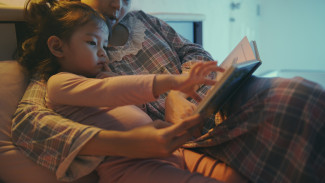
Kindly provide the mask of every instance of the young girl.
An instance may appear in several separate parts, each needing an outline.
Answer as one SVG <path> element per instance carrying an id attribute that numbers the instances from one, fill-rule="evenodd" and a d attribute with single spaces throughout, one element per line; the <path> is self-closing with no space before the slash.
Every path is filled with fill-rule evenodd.
<path id="1" fill-rule="evenodd" d="M 145 113 L 145 109 L 136 106 L 155 99 L 161 94 L 171 90 L 178 90 L 197 100 L 201 100 L 195 91 L 196 85 L 201 84 L 211 85 L 216 82 L 205 77 L 211 72 L 222 71 L 214 62 L 200 63 L 194 66 L 188 75 L 153 75 L 121 76 L 102 78 L 95 78 L 102 75 L 102 71 L 109 71 L 107 64 L 108 60 L 106 53 L 109 31 L 103 17 L 87 5 L 77 2 L 58 2 L 53 0 L 35 3 L 28 1 L 27 5 L 28 9 L 27 16 L 35 29 L 35 34 L 24 43 L 24 54 L 20 61 L 36 77 L 47 80 L 47 89 L 46 102 L 48 107 L 68 118 L 86 125 L 95 126 L 101 128 L 94 134 L 81 137 L 81 144 L 73 149 L 69 157 L 65 166 L 58 167 L 57 176 L 61 178 L 69 174 L 71 180 L 76 179 L 96 169 L 100 177 L 100 182 L 216 182 L 215 180 L 184 170 L 191 158 L 184 157 L 184 150 L 178 150 L 173 155 L 163 159 L 132 159 L 122 157 L 142 157 L 138 154 L 132 154 L 132 147 L 143 147 L 143 156 L 148 157 L 147 153 L 154 151 L 160 151 L 160 156 L 167 156 L 183 143 L 191 137 L 191 128 L 199 124 L 199 116 L 190 117 L 173 126 L 163 121 L 154 121 Z M 103 156 L 98 160 L 92 161 L 87 159 L 90 165 L 82 169 L 70 164 L 77 154 Z M 206 164 L 210 166 L 210 175 L 213 176 L 213 165 L 215 161 L 211 159 Z M 152 132 L 153 128 L 147 128 L 153 124 L 157 128 L 166 127 L 164 131 L 156 131 Z M 145 128 L 135 128 L 143 125 Z M 104 161 L 103 155 L 108 156 Z M 197 166 L 192 162 L 193 167 Z M 75 171 L 67 171 L 71 169 Z"/>

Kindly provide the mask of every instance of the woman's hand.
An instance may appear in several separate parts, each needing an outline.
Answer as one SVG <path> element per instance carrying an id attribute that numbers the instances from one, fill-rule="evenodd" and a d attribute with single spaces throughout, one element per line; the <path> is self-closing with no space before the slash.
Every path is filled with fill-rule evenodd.
<path id="1" fill-rule="evenodd" d="M 182 92 L 172 90 L 168 95 L 165 102 L 165 117 L 166 121 L 170 122 L 175 124 L 178 123 L 187 117 L 192 115 L 195 109 L 196 109 L 196 105 L 187 100 L 185 94 L 181 93 Z M 198 137 L 201 136 L 201 132 L 203 124 L 204 123 L 200 123 L 194 128 L 193 135 L 194 137 Z"/>
<path id="2" fill-rule="evenodd" d="M 85 144 L 79 153 L 79 155 L 89 155 L 112 156 L 122 156 L 132 158 L 143 158 L 164 157 L 169 155 L 192 137 L 193 127 L 201 123 L 203 119 L 198 115 L 188 117 L 177 124 L 173 124 L 159 120 L 154 121 L 153 123 L 124 132 L 118 131 L 114 131 L 102 130 L 95 136 Z"/>
<path id="3" fill-rule="evenodd" d="M 168 94 L 165 101 L 165 120 L 174 124 L 193 114 L 193 112 L 196 107 L 196 105 L 187 100 L 185 94 L 179 91 L 171 90 Z"/>
<path id="4" fill-rule="evenodd" d="M 189 74 L 184 74 L 176 76 L 175 82 L 175 90 L 178 90 L 188 95 L 198 102 L 201 101 L 201 97 L 196 93 L 197 85 L 203 84 L 208 85 L 214 85 L 216 81 L 208 78 L 207 75 L 212 72 L 222 72 L 225 70 L 222 68 L 217 66 L 217 62 L 216 61 L 212 61 L 210 62 L 200 62 L 196 63 L 190 71 Z"/>
<path id="5" fill-rule="evenodd" d="M 168 156 L 174 151 L 187 141 L 193 136 L 193 132 L 192 128 L 202 122 L 199 115 L 195 116 L 191 116 L 186 118 L 177 124 L 173 124 L 169 123 L 159 120 L 154 121 L 152 124 L 137 128 L 127 132 L 126 143 L 122 148 L 122 152 L 124 156 L 135 158 L 142 158 L 163 157 Z"/>

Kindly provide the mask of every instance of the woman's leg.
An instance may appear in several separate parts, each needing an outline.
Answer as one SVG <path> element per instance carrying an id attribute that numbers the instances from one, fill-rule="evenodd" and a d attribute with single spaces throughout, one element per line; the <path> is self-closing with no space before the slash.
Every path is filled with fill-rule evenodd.
<path id="1" fill-rule="evenodd" d="M 325 92 L 323 88 L 316 84 L 300 78 L 289 79 L 277 78 L 268 79 L 264 78 L 252 78 L 233 99 L 225 110 L 228 115 L 227 119 L 210 133 L 209 142 L 210 147 L 202 149 L 212 157 L 219 159 L 233 167 L 254 182 L 320 182 L 324 181 L 325 163 L 325 149 L 323 144 L 325 140 L 325 127 L 324 123 L 325 115 Z"/>
<path id="2" fill-rule="evenodd" d="M 216 183 L 220 181 L 207 177 L 206 177 L 201 174 L 197 173 L 192 173 L 189 171 L 183 169 L 183 161 L 180 156 L 176 155 L 167 158 L 159 159 L 130 159 L 122 157 L 110 157 L 102 164 L 97 168 L 98 176 L 99 174 L 100 179 L 99 183 Z"/>
<path id="3" fill-rule="evenodd" d="M 153 182 L 158 183 L 192 183 L 198 182 L 202 183 L 209 182 L 220 182 L 239 183 L 248 182 L 248 180 L 226 164 L 202 154 L 197 153 L 187 149 L 179 149 L 172 154 L 174 155 L 167 158 L 159 159 L 131 159 L 120 157 L 112 157 L 107 159 L 97 170 L 100 177 L 100 183 L 106 183 L 110 182 L 119 183 L 149 183 Z"/>
<path id="4" fill-rule="evenodd" d="M 186 149 L 180 149 L 180 153 L 182 154 L 185 164 L 186 169 L 187 169 L 191 172 L 197 172 L 205 176 L 211 177 L 215 179 L 223 182 L 234 183 L 239 183 L 248 182 L 248 179 L 247 179 L 238 172 L 219 160 L 216 160 L 203 154 L 199 153 Z"/>

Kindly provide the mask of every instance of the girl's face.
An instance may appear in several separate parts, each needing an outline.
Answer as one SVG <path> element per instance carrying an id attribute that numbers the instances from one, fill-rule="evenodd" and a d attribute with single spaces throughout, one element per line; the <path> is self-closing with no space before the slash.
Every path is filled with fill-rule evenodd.
<path id="1" fill-rule="evenodd" d="M 88 77 L 95 77 L 99 73 L 104 70 L 104 64 L 108 63 L 107 51 L 108 41 L 108 28 L 104 25 L 100 26 L 94 22 L 90 22 L 83 26 L 82 26 L 75 31 L 68 42 L 63 43 L 62 50 L 63 55 L 59 61 L 61 67 L 61 71 L 69 72 L 81 75 Z"/>

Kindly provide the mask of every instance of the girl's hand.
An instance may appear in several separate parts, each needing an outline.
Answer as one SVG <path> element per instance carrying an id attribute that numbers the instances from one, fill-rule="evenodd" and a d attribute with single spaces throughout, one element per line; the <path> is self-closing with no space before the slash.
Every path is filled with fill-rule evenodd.
<path id="1" fill-rule="evenodd" d="M 176 82 L 176 86 L 175 90 L 178 90 L 188 95 L 198 102 L 201 101 L 201 97 L 196 93 L 197 85 L 203 84 L 208 85 L 213 85 L 217 82 L 216 81 L 208 78 L 207 75 L 212 72 L 222 72 L 225 70 L 222 68 L 217 66 L 217 62 L 215 61 L 212 61 L 208 62 L 200 62 L 196 63 L 190 71 L 189 74 L 185 74 L 179 75 L 175 77 Z"/>
<path id="2" fill-rule="evenodd" d="M 111 71 L 111 69 L 107 66 L 109 65 L 105 64 L 104 65 L 103 71 L 99 73 L 96 77 L 97 78 L 101 79 L 105 78 L 110 77 L 118 76 L 118 74 Z"/>

